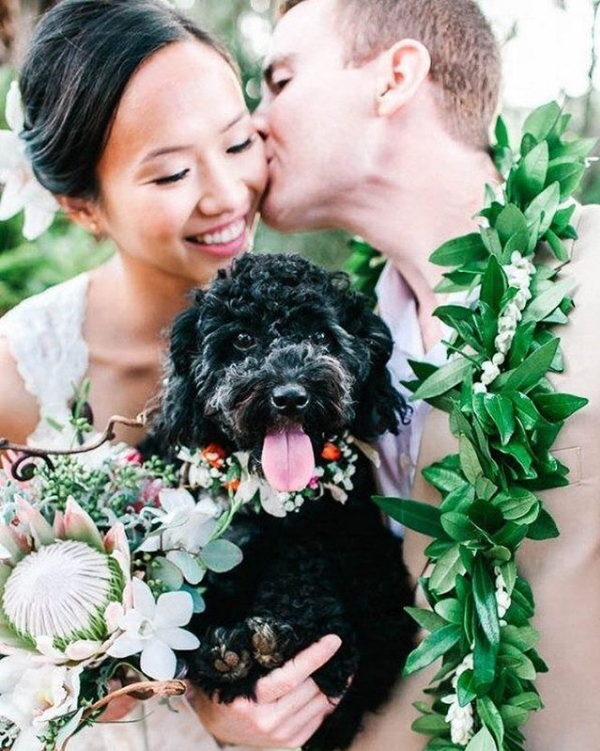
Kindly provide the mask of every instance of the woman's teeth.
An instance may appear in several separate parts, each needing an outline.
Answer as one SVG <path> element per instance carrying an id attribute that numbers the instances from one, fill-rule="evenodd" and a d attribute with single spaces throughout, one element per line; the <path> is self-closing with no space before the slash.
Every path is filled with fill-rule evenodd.
<path id="1" fill-rule="evenodd" d="M 246 224 L 244 220 L 239 220 L 222 231 L 195 236 L 188 238 L 191 241 L 199 244 L 208 245 L 226 244 L 240 237 L 245 230 Z"/>

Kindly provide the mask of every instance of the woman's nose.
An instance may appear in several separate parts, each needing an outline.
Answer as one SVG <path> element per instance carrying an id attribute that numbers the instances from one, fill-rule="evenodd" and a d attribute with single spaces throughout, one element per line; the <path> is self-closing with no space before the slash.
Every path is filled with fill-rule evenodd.
<path id="1" fill-rule="evenodd" d="M 268 105 L 266 100 L 264 97 L 260 104 L 254 112 L 252 116 L 253 123 L 257 131 L 263 140 L 266 140 L 269 134 L 268 111 Z"/>
<path id="2" fill-rule="evenodd" d="M 203 193 L 198 204 L 201 213 L 208 216 L 214 216 L 229 212 L 233 212 L 247 209 L 249 189 L 242 179 L 237 175 L 230 174 L 228 170 L 224 168 L 213 172 L 210 176 L 206 176 Z"/>

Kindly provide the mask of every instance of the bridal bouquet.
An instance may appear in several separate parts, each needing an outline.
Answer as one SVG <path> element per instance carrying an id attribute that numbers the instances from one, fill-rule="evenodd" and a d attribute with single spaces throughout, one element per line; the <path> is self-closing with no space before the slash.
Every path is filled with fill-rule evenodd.
<path id="1" fill-rule="evenodd" d="M 73 733 L 96 718 L 114 673 L 125 668 L 154 681 L 168 681 L 183 673 L 182 653 L 200 646 L 197 637 L 186 629 L 194 614 L 204 610 L 202 581 L 207 571 L 227 572 L 241 561 L 241 550 L 222 537 L 237 507 L 227 494 L 210 494 L 204 489 L 191 491 L 182 486 L 182 471 L 155 459 L 143 463 L 140 453 L 123 445 L 90 453 L 48 457 L 44 463 L 29 464 L 22 472 L 4 456 L 0 465 L 0 699 L 0 748 L 28 751 L 61 748 Z"/>

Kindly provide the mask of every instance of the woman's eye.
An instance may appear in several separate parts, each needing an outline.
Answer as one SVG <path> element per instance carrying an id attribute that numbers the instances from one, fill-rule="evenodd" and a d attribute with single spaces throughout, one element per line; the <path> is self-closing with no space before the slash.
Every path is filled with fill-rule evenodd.
<path id="1" fill-rule="evenodd" d="M 158 185 L 163 185 L 177 182 L 185 178 L 189 174 L 190 170 L 189 169 L 185 169 L 181 171 L 181 172 L 155 180 L 154 183 Z"/>
<path id="2" fill-rule="evenodd" d="M 227 154 L 237 154 L 245 151 L 249 149 L 253 145 L 254 141 L 254 137 L 249 137 L 248 139 L 241 143 L 233 146 L 227 149 Z"/>
<path id="3" fill-rule="evenodd" d="M 238 349 L 242 351 L 246 351 L 250 349 L 255 346 L 256 342 L 255 337 L 251 334 L 247 332 L 239 332 L 235 337 L 234 342 L 234 346 Z"/>

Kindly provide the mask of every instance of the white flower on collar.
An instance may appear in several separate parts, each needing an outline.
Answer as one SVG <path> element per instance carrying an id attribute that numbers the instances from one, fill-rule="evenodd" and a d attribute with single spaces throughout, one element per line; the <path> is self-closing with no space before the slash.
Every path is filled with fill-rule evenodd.
<path id="1" fill-rule="evenodd" d="M 0 183 L 4 186 L 0 203 L 0 221 L 8 220 L 23 210 L 25 214 L 23 233 L 26 239 L 34 240 L 46 231 L 52 223 L 59 206 L 53 195 L 40 185 L 33 174 L 25 149 L 25 144 L 20 136 L 24 127 L 24 116 L 18 84 L 13 80 L 7 96 L 5 116 L 10 129 L 0 131 Z"/>

